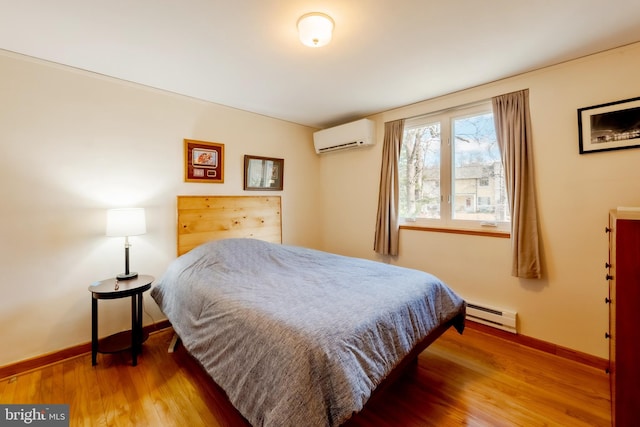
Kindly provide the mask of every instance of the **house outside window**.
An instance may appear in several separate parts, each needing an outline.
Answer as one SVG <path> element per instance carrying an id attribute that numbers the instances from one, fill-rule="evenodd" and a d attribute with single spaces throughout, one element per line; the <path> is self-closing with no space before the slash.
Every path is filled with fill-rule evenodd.
<path id="1" fill-rule="evenodd" d="M 414 226 L 482 229 L 489 228 L 508 231 L 510 227 L 509 207 L 504 178 L 504 174 L 495 132 L 491 103 L 484 103 L 471 108 L 455 109 L 406 120 L 399 162 L 400 216 L 402 222 L 410 222 Z"/>

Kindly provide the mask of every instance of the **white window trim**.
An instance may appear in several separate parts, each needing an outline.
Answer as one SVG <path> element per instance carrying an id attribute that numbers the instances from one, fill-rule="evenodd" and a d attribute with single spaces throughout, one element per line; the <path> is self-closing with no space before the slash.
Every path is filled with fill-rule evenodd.
<path id="1" fill-rule="evenodd" d="M 453 183 L 452 158 L 453 148 L 451 142 L 451 123 L 453 118 L 467 117 L 489 112 L 493 113 L 490 99 L 457 108 L 452 108 L 411 118 L 405 120 L 405 128 L 428 124 L 434 121 L 440 121 L 441 145 L 441 171 L 440 190 L 441 194 L 440 213 L 440 219 L 414 218 L 400 217 L 399 223 L 401 227 L 410 228 L 420 228 L 468 231 L 481 233 L 485 232 L 491 234 L 495 233 L 509 235 L 511 228 L 511 223 L 506 221 L 498 221 L 494 222 L 488 221 L 453 219 L 452 211 Z M 443 179 L 446 175 L 449 179 Z"/>

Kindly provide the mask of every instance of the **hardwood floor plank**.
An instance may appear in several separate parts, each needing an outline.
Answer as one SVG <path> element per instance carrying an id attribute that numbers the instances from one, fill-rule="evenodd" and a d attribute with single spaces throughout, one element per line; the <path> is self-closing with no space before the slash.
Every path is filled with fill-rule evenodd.
<path id="1" fill-rule="evenodd" d="M 65 393 L 65 397 L 71 395 L 73 400 L 64 402 L 70 404 L 70 425 L 84 427 L 100 426 L 106 426 L 106 420 L 104 416 L 104 408 L 98 381 L 94 369 L 86 369 L 91 363 L 90 355 L 86 355 L 68 360 L 65 364 L 65 370 L 69 373 L 65 377 L 65 382 L 64 387 Z"/>
<path id="2" fill-rule="evenodd" d="M 25 378 L 18 377 L 16 392 L 15 398 L 20 401 L 31 402 L 37 393 L 37 388 L 41 378 L 42 373 L 43 372 L 39 371 L 32 372 Z"/>
<path id="3" fill-rule="evenodd" d="M 92 368 L 90 362 L 88 366 L 95 371 L 97 380 L 99 387 L 104 409 L 103 415 L 105 424 L 109 426 L 123 426 L 134 425 L 129 417 L 131 409 L 124 393 L 123 387 L 125 386 L 121 381 L 121 375 L 119 371 L 122 369 L 122 363 L 118 363 L 119 355 L 114 355 L 108 354 L 98 358 L 98 364 Z"/>
<path id="4" fill-rule="evenodd" d="M 9 404 L 17 402 L 15 398 L 15 391 L 17 387 L 17 382 L 18 376 L 14 376 L 3 379 L 0 384 L 0 402 Z"/>
<path id="5" fill-rule="evenodd" d="M 67 403 L 64 399 L 64 378 L 63 374 L 64 370 L 64 363 L 59 363 L 51 365 L 52 371 L 52 375 L 51 388 L 46 390 L 52 394 L 48 395 L 42 395 L 43 400 L 38 402 L 32 402 L 35 403 L 53 403 L 62 404 Z M 79 385 L 75 385 L 78 387 Z"/>
<path id="6" fill-rule="evenodd" d="M 9 398 L 4 396 L 6 394 L 8 395 L 9 380 L 12 378 L 10 377 L 0 381 L 0 402 L 4 402 L 9 401 Z"/>
<path id="7" fill-rule="evenodd" d="M 91 357 L 90 352 L 79 359 L 81 371 L 85 376 L 78 379 L 84 383 L 83 391 L 86 395 L 88 400 L 88 409 L 82 420 L 83 424 L 80 424 L 77 418 L 78 425 L 93 426 L 107 426 L 105 406 L 96 369 L 86 368 L 91 365 Z"/>
<path id="8" fill-rule="evenodd" d="M 195 391 L 198 380 L 186 372 L 183 364 L 178 363 L 177 353 L 167 354 L 167 348 L 173 332 L 170 332 L 159 338 L 159 343 L 153 351 L 143 353 L 146 361 L 149 354 L 153 364 L 161 375 L 154 383 L 164 391 L 159 399 L 166 399 L 167 394 L 172 396 L 171 402 L 166 402 L 171 405 L 169 415 L 175 426 L 198 425 L 216 426 L 223 425 L 220 420 L 213 413 L 207 409 L 207 404 L 202 401 L 204 395 Z M 201 371 L 198 375 L 205 375 Z"/>
<path id="9" fill-rule="evenodd" d="M 147 348 L 143 355 L 139 356 L 139 364 L 135 367 L 129 367 L 129 371 L 132 378 L 132 383 L 142 407 L 142 412 L 146 417 L 145 423 L 150 426 L 168 425 L 165 420 L 171 419 L 171 414 L 163 399 L 162 394 L 158 392 L 158 376 L 157 367 L 152 363 L 142 363 L 146 359 L 151 358 L 151 352 L 157 348 Z"/>
<path id="10" fill-rule="evenodd" d="M 478 330 L 467 329 L 462 337 L 451 329 L 419 356 L 417 363 L 410 366 L 398 380 L 372 398 L 360 412 L 347 421 L 344 427 L 449 426 L 610 426 L 609 378 L 602 370 L 509 341 Z M 229 402 L 225 394 L 206 374 L 196 361 L 181 346 L 172 354 L 166 353 L 173 332 L 169 329 L 152 334 L 144 346 L 136 367 L 130 366 L 130 354 L 98 355 L 98 366 L 92 367 L 90 354 L 86 354 L 0 381 L 0 400 L 4 403 L 70 403 L 72 426 L 196 426 L 247 427 L 248 423 Z"/>
<path id="11" fill-rule="evenodd" d="M 50 365 L 42 368 L 41 371 L 41 378 L 37 388 L 37 390 L 33 397 L 33 402 L 40 402 L 45 401 L 45 399 L 53 393 L 54 373 L 54 367 Z"/>

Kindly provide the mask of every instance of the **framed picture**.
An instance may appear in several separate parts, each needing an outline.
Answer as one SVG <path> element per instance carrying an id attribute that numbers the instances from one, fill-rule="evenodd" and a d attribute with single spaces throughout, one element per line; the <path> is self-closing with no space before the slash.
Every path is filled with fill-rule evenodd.
<path id="1" fill-rule="evenodd" d="M 579 143 L 580 154 L 585 154 L 591 152 L 613 150 L 636 147 L 640 147 L 640 97 L 578 109 Z"/>
<path id="2" fill-rule="evenodd" d="M 185 182 L 224 183 L 224 144 L 192 140 L 188 139 L 184 139 Z"/>
<path id="3" fill-rule="evenodd" d="M 283 181 L 284 159 L 245 155 L 244 158 L 244 190 L 270 190 L 279 191 L 283 190 Z"/>

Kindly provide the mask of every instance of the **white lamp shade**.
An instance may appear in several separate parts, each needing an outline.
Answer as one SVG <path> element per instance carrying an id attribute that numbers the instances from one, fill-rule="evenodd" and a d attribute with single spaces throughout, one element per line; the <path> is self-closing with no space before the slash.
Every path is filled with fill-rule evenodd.
<path id="1" fill-rule="evenodd" d="M 314 12 L 303 15 L 299 20 L 297 24 L 300 40 L 304 45 L 312 47 L 320 47 L 328 44 L 331 40 L 334 27 L 334 21 L 328 16 L 321 13 Z"/>
<path id="2" fill-rule="evenodd" d="M 146 233 L 146 225 L 145 212 L 144 208 L 124 208 L 120 209 L 109 209 L 107 212 L 107 217 L 106 236 L 123 237 L 139 235 Z"/>

